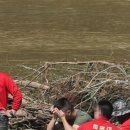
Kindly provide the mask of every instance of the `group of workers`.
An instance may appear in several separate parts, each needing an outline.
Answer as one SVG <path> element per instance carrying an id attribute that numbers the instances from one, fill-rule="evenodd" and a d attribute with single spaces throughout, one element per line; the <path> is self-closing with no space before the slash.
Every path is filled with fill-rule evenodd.
<path id="1" fill-rule="evenodd" d="M 130 108 L 127 102 L 121 99 L 120 99 L 116 101 L 112 104 L 108 101 L 106 100 L 102 100 L 98 102 L 95 106 L 93 110 L 94 112 L 94 119 L 86 112 L 76 109 L 75 110 L 72 104 L 69 100 L 65 98 L 60 98 L 62 99 L 57 100 L 51 108 L 50 110 L 53 115 L 53 116 L 51 120 L 47 126 L 47 130 L 56 130 L 57 128 L 56 126 L 61 123 L 62 123 L 65 130 L 130 130 Z M 110 122 L 110 121 L 112 117 L 115 117 L 120 124 L 121 125 L 117 126 Z"/>
<path id="2" fill-rule="evenodd" d="M 52 114 L 52 118 L 48 125 L 47 126 L 47 130 L 57 130 L 57 128 L 58 124 L 62 124 L 65 130 L 130 130 L 130 109 L 129 105 L 126 101 L 122 100 L 121 99 L 116 101 L 112 104 L 108 101 L 106 100 L 102 100 L 97 103 L 94 108 L 94 119 L 86 112 L 79 110 L 74 108 L 71 102 L 66 98 L 60 98 L 59 100 L 55 101 L 53 105 L 50 109 L 50 111 Z M 0 130 L 8 130 L 8 118 L 14 116 L 19 108 L 22 102 L 22 94 L 20 90 L 11 77 L 3 72 L 0 72 Z M 8 104 L 8 94 L 11 94 L 13 97 L 13 102 L 12 107 L 9 111 L 7 106 Z M 111 117 L 116 117 L 120 124 L 119 126 L 115 126 L 114 124 L 110 122 Z"/>

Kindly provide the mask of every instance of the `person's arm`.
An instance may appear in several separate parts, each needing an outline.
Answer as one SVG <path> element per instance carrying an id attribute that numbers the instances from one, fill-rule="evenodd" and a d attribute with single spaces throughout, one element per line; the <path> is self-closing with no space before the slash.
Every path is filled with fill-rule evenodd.
<path id="1" fill-rule="evenodd" d="M 81 126 L 74 124 L 73 126 L 74 130 L 79 130 L 77 129 Z"/>
<path id="2" fill-rule="evenodd" d="M 54 117 L 56 116 L 53 116 L 50 122 L 47 126 L 47 130 L 53 130 L 53 128 L 55 124 L 57 118 Z"/>
<path id="3" fill-rule="evenodd" d="M 81 126 L 78 126 L 80 127 L 76 130 L 84 130 L 84 128 L 82 124 Z M 87 128 L 85 129 L 87 130 Z"/>
<path id="4" fill-rule="evenodd" d="M 12 112 L 13 116 L 18 109 L 19 109 L 22 102 L 22 94 L 17 85 L 16 85 L 11 77 L 7 75 L 5 75 L 5 79 L 7 91 L 13 96 L 13 101 L 11 114 Z"/>
<path id="5" fill-rule="evenodd" d="M 63 123 L 65 130 L 76 130 L 80 127 L 77 125 L 72 125 L 74 126 L 69 125 L 69 124 L 66 119 L 65 117 L 61 117 L 61 119 Z"/>
<path id="6" fill-rule="evenodd" d="M 61 119 L 64 126 L 64 129 L 67 130 L 77 130 L 78 126 L 76 125 L 72 125 L 74 126 L 69 125 L 69 124 L 66 119 L 65 117 L 65 113 L 63 111 L 56 108 L 55 107 L 55 111 L 54 111 Z"/>

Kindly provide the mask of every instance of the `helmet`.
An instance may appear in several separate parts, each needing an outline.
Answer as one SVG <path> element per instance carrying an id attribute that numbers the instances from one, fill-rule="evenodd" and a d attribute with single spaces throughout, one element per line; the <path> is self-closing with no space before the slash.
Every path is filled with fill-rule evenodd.
<path id="1" fill-rule="evenodd" d="M 118 116 L 122 116 L 126 114 L 130 113 L 130 108 L 128 104 L 125 100 L 120 99 L 116 101 L 113 103 L 113 109 L 114 107 L 113 114 L 112 115 L 117 117 Z"/>

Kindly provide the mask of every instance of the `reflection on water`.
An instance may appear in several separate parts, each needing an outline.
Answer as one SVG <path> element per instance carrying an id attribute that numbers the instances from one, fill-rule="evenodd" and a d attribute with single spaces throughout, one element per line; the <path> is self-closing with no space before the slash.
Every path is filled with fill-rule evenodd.
<path id="1" fill-rule="evenodd" d="M 67 0 L 61 1 L 63 0 L 0 0 L 0 57 L 1 65 L 4 64 L 33 63 L 37 63 L 40 61 L 50 61 L 83 60 L 104 60 L 125 61 L 130 59 L 130 0 Z"/>

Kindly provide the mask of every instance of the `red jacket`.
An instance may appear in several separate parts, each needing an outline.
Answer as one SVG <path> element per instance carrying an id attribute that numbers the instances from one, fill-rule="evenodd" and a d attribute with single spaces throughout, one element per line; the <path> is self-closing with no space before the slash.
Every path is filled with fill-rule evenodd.
<path id="1" fill-rule="evenodd" d="M 77 129 L 80 130 L 119 130 L 119 128 L 114 125 L 104 118 L 98 118 L 100 119 L 95 119 L 89 122 L 83 124 Z"/>
<path id="2" fill-rule="evenodd" d="M 120 126 L 121 130 L 130 130 L 130 119 L 129 119 Z"/>
<path id="3" fill-rule="evenodd" d="M 18 87 L 17 86 L 14 82 L 12 78 L 6 74 L 2 72 L 0 72 L 0 109 L 7 109 L 8 95 L 9 94 L 11 94 L 13 96 L 13 100 L 12 109 L 17 110 L 18 110 L 22 102 L 22 94 Z"/>

